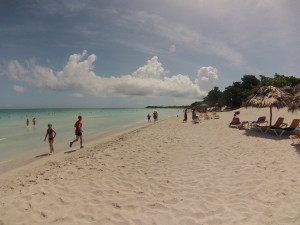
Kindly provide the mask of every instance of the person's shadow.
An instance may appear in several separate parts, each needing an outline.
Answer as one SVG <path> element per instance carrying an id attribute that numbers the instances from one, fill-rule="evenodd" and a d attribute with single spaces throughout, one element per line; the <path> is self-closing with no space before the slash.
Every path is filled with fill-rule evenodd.
<path id="1" fill-rule="evenodd" d="M 78 150 L 72 150 L 64 152 L 65 154 L 69 154 L 77 151 Z"/>
<path id="2" fill-rule="evenodd" d="M 49 155 L 50 154 L 47 153 L 43 154 L 35 156 L 35 158 L 37 158 L 44 157 Z"/>
<path id="3" fill-rule="evenodd" d="M 300 144 L 298 143 L 293 143 L 290 145 L 294 147 L 296 152 L 300 155 Z"/>

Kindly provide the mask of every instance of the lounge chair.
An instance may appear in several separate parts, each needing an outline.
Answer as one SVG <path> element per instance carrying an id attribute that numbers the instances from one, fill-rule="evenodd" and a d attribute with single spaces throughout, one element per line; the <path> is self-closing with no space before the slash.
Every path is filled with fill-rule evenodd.
<path id="1" fill-rule="evenodd" d="M 255 121 L 249 121 L 249 124 L 251 128 L 257 128 L 255 127 L 262 125 L 260 124 L 264 124 L 267 125 L 268 121 L 266 120 L 266 116 L 262 116 L 260 117 Z"/>
<path id="2" fill-rule="evenodd" d="M 210 118 L 207 112 L 205 113 L 204 114 L 204 119 L 210 119 Z"/>
<path id="3" fill-rule="evenodd" d="M 211 116 L 211 119 L 219 119 L 221 117 L 215 112 L 213 112 Z"/>
<path id="4" fill-rule="evenodd" d="M 270 128 L 270 130 L 274 132 L 277 136 L 280 136 L 285 133 L 290 133 L 296 130 L 297 126 L 299 125 L 300 121 L 299 119 L 294 119 L 290 125 L 289 127 L 285 128 Z"/>
<path id="5" fill-rule="evenodd" d="M 300 136 L 298 135 L 290 135 L 289 137 L 293 142 L 294 143 L 292 144 L 298 144 L 300 140 Z M 295 142 L 295 138 L 297 141 L 296 143 Z"/>
<path id="6" fill-rule="evenodd" d="M 238 117 L 234 117 L 232 121 L 229 123 L 229 127 L 233 127 L 241 129 L 241 128 L 245 128 L 246 123 L 248 127 L 249 124 L 248 121 L 242 121 L 241 123 Z"/>
<path id="7" fill-rule="evenodd" d="M 275 123 L 274 125 L 270 126 L 259 126 L 258 124 L 257 128 L 262 132 L 266 132 L 265 133 L 269 131 L 270 129 L 274 129 L 279 128 L 287 127 L 287 124 L 282 122 L 284 121 L 284 118 L 283 117 L 279 117 Z"/>
<path id="8" fill-rule="evenodd" d="M 248 121 L 243 121 L 237 124 L 233 124 L 231 123 L 230 122 L 229 127 L 234 127 L 239 129 L 244 128 L 246 129 L 246 124 L 248 127 Z"/>
<path id="9" fill-rule="evenodd" d="M 243 123 L 234 124 L 230 123 L 229 126 L 230 127 L 240 128 L 242 124 Z"/>
<path id="10" fill-rule="evenodd" d="M 198 116 L 194 116 L 192 119 L 192 123 L 194 123 L 195 124 L 200 122 L 201 120 Z"/>

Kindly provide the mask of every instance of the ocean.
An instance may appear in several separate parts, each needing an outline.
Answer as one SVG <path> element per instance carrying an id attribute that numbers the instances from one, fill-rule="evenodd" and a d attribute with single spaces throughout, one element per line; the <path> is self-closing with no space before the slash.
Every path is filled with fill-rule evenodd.
<path id="1" fill-rule="evenodd" d="M 157 111 L 160 119 L 179 114 L 178 113 L 179 109 L 164 109 L 132 108 L 122 108 L 92 109 L 28 109 L 0 110 L 0 164 L 8 158 L 17 154 L 24 153 L 33 149 L 37 149 L 43 147 L 48 146 L 48 140 L 44 141 L 48 123 L 52 124 L 53 128 L 57 133 L 54 144 L 54 149 L 57 144 L 65 143 L 65 146 L 68 146 L 70 141 L 75 138 L 74 129 L 74 125 L 77 120 L 78 115 L 82 115 L 83 119 L 84 141 L 86 137 L 111 131 L 116 128 L 126 127 L 132 125 L 141 125 L 147 123 L 147 114 L 152 115 L 153 111 Z M 32 118 L 36 118 L 36 125 L 34 126 L 32 122 Z M 27 118 L 30 121 L 29 126 L 26 125 Z"/>

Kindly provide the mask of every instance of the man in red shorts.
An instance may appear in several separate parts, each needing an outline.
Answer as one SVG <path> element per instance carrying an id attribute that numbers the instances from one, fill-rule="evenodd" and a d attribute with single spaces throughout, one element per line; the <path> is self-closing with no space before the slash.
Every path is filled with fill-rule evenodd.
<path id="1" fill-rule="evenodd" d="M 74 123 L 75 131 L 76 139 L 71 142 L 70 142 L 69 146 L 72 147 L 73 143 L 78 141 L 79 138 L 80 140 L 80 148 L 83 148 L 82 141 L 83 141 L 82 138 L 82 131 L 83 133 L 82 126 L 82 116 L 78 116 L 78 121 L 76 121 L 75 125 Z"/>

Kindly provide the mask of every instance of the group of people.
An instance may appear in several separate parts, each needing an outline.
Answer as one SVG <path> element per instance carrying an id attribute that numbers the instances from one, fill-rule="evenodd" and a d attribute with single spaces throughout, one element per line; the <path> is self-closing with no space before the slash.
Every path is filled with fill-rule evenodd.
<path id="1" fill-rule="evenodd" d="M 36 124 L 36 119 L 34 117 L 32 120 L 33 125 L 35 126 Z M 30 121 L 29 123 L 29 119 L 27 119 L 26 121 L 26 125 L 28 128 Z"/>
<path id="2" fill-rule="evenodd" d="M 75 134 L 76 138 L 72 141 L 70 142 L 69 147 L 72 147 L 73 143 L 78 141 L 79 139 L 80 141 L 80 148 L 83 148 L 83 138 L 82 121 L 82 115 L 81 117 L 79 114 L 78 119 L 74 125 L 75 129 Z M 45 142 L 48 136 L 49 145 L 50 147 L 50 151 L 49 155 L 51 155 L 54 153 L 54 149 L 53 145 L 54 139 L 56 136 L 56 131 L 52 128 L 52 124 L 49 123 L 48 126 L 44 140 Z"/>
<path id="3" fill-rule="evenodd" d="M 196 113 L 196 109 L 193 109 L 192 112 L 192 120 L 199 120 L 199 118 Z M 184 117 L 183 122 L 187 122 L 187 113 L 188 109 L 185 109 L 184 112 Z"/>
<path id="4" fill-rule="evenodd" d="M 153 115 L 153 119 L 155 123 L 158 119 L 158 112 L 156 111 L 154 111 L 152 115 Z M 147 118 L 149 123 L 150 121 L 151 123 L 151 115 L 148 113 Z"/>

